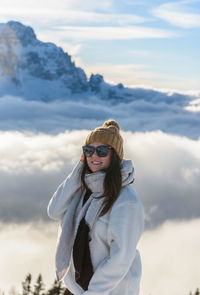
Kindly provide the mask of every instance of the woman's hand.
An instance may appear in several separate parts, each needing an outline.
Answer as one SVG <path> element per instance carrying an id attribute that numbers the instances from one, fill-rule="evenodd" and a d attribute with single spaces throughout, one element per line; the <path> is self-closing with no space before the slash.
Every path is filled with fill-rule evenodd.
<path id="1" fill-rule="evenodd" d="M 82 153 L 80 161 L 83 162 L 84 162 L 85 157 L 83 153 Z"/>

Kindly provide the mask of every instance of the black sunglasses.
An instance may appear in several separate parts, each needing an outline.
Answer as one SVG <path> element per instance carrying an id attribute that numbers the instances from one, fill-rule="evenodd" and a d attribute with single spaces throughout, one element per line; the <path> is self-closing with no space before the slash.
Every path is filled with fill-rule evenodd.
<path id="1" fill-rule="evenodd" d="M 107 156 L 110 149 L 112 149 L 112 147 L 111 146 L 101 145 L 96 147 L 88 145 L 82 147 L 84 155 L 87 157 L 91 157 L 94 153 L 96 150 L 97 155 L 100 157 L 105 157 Z"/>

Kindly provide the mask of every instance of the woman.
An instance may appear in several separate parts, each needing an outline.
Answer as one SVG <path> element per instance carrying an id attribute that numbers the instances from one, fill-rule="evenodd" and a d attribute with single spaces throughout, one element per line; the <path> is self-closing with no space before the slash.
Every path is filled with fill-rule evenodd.
<path id="1" fill-rule="evenodd" d="M 83 149 L 83 154 L 80 161 L 64 182 L 60 185 L 50 201 L 48 208 L 48 215 L 55 220 L 61 220 L 61 228 L 59 232 L 58 242 L 56 254 L 56 266 L 57 278 L 64 281 L 67 288 L 75 295 L 138 295 L 141 275 L 141 264 L 140 255 L 136 247 L 143 231 L 144 223 L 144 214 L 143 207 L 135 192 L 130 184 L 134 181 L 134 169 L 130 160 L 123 160 L 123 140 L 120 134 L 120 129 L 118 124 L 113 120 L 108 120 L 101 126 L 92 131 L 87 137 Z"/>

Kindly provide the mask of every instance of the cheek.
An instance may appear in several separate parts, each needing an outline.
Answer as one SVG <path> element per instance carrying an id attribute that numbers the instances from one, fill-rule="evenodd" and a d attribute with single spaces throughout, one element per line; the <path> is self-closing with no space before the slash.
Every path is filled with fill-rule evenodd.
<path id="1" fill-rule="evenodd" d="M 107 158 L 106 158 L 104 163 L 107 169 L 110 165 L 111 159 L 111 155 Z"/>
<path id="2" fill-rule="evenodd" d="M 91 160 L 90 158 L 86 158 L 86 160 L 89 167 Z"/>
<path id="3" fill-rule="evenodd" d="M 93 169 L 91 162 L 91 158 L 87 158 L 86 162 L 87 161 L 88 168 L 89 168 L 91 172 L 94 172 Z"/>

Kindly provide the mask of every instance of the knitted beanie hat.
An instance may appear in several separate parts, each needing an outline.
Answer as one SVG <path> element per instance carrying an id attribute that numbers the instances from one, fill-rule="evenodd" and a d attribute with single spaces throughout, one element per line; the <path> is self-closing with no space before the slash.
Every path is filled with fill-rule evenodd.
<path id="1" fill-rule="evenodd" d="M 118 124 L 115 120 L 110 119 L 110 120 L 105 121 L 101 127 L 98 127 L 92 131 L 91 131 L 87 137 L 84 145 L 88 145 L 94 142 L 100 142 L 104 144 L 108 145 L 114 148 L 119 157 L 122 162 L 123 158 L 123 140 L 119 132 L 120 130 L 120 128 Z"/>

